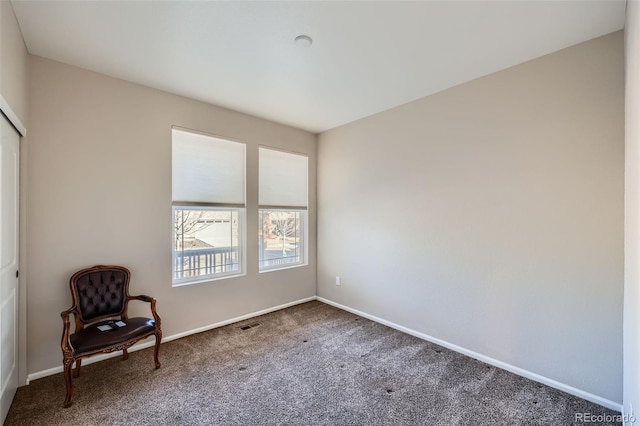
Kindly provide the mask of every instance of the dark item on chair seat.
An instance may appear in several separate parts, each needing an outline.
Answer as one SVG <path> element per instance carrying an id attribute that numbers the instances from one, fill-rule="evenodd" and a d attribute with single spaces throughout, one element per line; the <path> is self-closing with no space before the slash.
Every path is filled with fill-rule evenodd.
<path id="1" fill-rule="evenodd" d="M 73 384 L 71 379 L 79 377 L 82 358 L 97 354 L 123 350 L 123 361 L 128 358 L 127 348 L 145 338 L 155 335 L 154 361 L 156 369 L 161 367 L 158 357 L 160 343 L 162 335 L 160 318 L 156 311 L 156 301 L 153 297 L 142 295 L 132 297 L 129 293 L 130 270 L 121 266 L 107 266 L 99 265 L 76 272 L 69 281 L 74 306 L 60 314 L 63 320 L 63 332 L 61 346 L 63 357 L 64 375 L 66 386 L 66 395 L 63 406 L 66 408 L 72 405 Z M 153 319 L 140 317 L 128 318 L 128 304 L 132 299 L 150 303 Z M 75 332 L 71 333 L 70 314 L 74 314 Z M 76 367 L 72 375 L 72 367 L 75 362 Z"/>

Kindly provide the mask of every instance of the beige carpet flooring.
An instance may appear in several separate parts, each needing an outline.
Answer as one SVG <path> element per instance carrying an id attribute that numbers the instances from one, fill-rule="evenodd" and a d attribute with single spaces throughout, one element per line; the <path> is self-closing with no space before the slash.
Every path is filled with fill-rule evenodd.
<path id="1" fill-rule="evenodd" d="M 75 380 L 74 406 L 63 410 L 64 386 L 62 374 L 39 379 L 18 390 L 5 425 L 376 425 L 576 425 L 575 412 L 596 415 L 617 415 L 610 410 L 319 302 L 309 302 L 245 321 L 163 344 L 160 353 L 162 368 L 154 371 L 151 348 L 131 353 L 128 362 L 115 358 L 83 367 L 81 377 Z M 240 327 L 255 323 L 260 324 L 244 331 Z"/>

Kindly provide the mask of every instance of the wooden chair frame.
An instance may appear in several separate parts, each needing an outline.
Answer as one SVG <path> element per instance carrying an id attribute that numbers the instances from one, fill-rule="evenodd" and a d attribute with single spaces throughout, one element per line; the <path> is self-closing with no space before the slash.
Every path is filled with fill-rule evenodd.
<path id="1" fill-rule="evenodd" d="M 161 366 L 158 356 L 162 336 L 161 319 L 156 310 L 156 299 L 146 295 L 133 296 L 129 294 L 129 284 L 131 273 L 127 268 L 120 266 L 112 266 L 99 265 L 76 272 L 71 278 L 69 282 L 73 300 L 71 308 L 61 313 L 63 324 L 63 331 L 61 345 L 63 356 L 64 377 L 66 386 L 66 395 L 63 406 L 66 408 L 72 405 L 73 384 L 71 379 L 79 377 L 82 359 L 99 353 L 108 353 L 123 350 L 123 360 L 128 360 L 128 348 L 143 339 L 155 335 L 154 361 L 156 370 Z M 115 319 L 128 320 L 128 304 L 132 299 L 149 303 L 155 324 L 155 329 L 148 332 L 123 341 L 93 350 L 82 352 L 76 352 L 71 342 L 71 336 L 70 315 L 73 314 L 75 322 L 75 333 L 83 330 L 85 326 L 109 319 Z M 95 272 L 107 271 L 112 270 L 123 272 L 125 276 L 124 289 L 124 301 L 122 310 L 118 313 L 99 316 L 85 322 L 79 307 L 79 298 L 75 281 L 80 277 Z M 75 370 L 71 369 L 75 362 Z"/>

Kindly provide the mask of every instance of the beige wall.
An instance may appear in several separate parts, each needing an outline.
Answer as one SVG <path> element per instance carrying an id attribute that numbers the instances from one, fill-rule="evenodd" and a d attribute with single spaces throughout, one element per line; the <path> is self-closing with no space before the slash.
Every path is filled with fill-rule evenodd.
<path id="1" fill-rule="evenodd" d="M 318 295 L 344 305 L 583 391 L 618 405 L 622 399 L 623 177 L 624 154 L 623 97 L 623 35 L 618 32 L 554 53 L 321 134 L 319 138 L 318 211 Z M 337 274 L 343 279 L 340 288 L 334 284 Z"/>
<path id="2" fill-rule="evenodd" d="M 28 129 L 29 125 L 28 114 L 28 84 L 29 76 L 28 61 L 29 55 L 25 45 L 10 1 L 0 1 L 0 93 L 22 124 Z M 20 384 L 25 383 L 27 375 L 26 350 L 26 287 L 27 274 L 26 269 L 27 249 L 26 242 L 26 192 L 27 172 L 26 157 L 28 149 L 28 138 L 24 136 L 21 140 L 21 162 L 20 183 L 21 187 L 20 202 L 20 284 L 19 296 L 18 379 Z"/>
<path id="3" fill-rule="evenodd" d="M 627 6 L 627 17 L 625 29 L 626 77 L 625 98 L 626 102 L 625 179 L 625 270 L 624 303 L 624 409 L 627 414 L 635 413 L 636 419 L 640 419 L 640 272 L 639 268 L 640 250 L 640 124 L 638 120 L 640 113 L 640 39 L 640 4 L 636 1 L 628 1 Z"/>
<path id="4" fill-rule="evenodd" d="M 568 49 L 339 128 L 321 135 L 319 295 L 614 401 L 621 401 L 622 207 L 621 34 L 614 34 Z M 23 147 L 23 173 L 28 159 L 30 181 L 23 175 L 23 203 L 29 193 L 28 239 L 21 249 L 23 260 L 28 246 L 29 299 L 29 374 L 60 365 L 58 313 L 71 304 L 66 282 L 73 271 L 97 263 L 121 263 L 132 267 L 134 291 L 156 295 L 167 336 L 315 294 L 315 135 L 32 56 L 31 93 L 27 103 L 28 57 L 9 2 L 0 2 L 1 23 L 0 91 L 29 130 L 29 152 Z M 310 266 L 258 275 L 255 245 L 248 244 L 249 269 L 246 277 L 178 288 L 170 286 L 170 126 L 174 124 L 248 142 L 248 223 L 255 223 L 257 143 L 309 153 L 310 157 Z M 640 406 L 633 380 L 625 382 L 625 400 Z M 256 229 L 248 227 L 250 242 L 257 239 Z M 334 275 L 342 275 L 343 285 L 335 288 Z M 624 370 L 638 368 L 629 357 Z"/>
<path id="5" fill-rule="evenodd" d="M 29 256 L 28 319 L 28 358 L 29 374 L 61 365 L 59 313 L 71 305 L 67 279 L 77 269 L 98 264 L 122 264 L 132 269 L 132 292 L 150 294 L 157 298 L 165 337 L 315 295 L 315 227 L 316 136 L 306 132 L 37 57 L 31 57 L 31 126 L 29 130 L 28 235 Z M 171 284 L 171 128 L 172 124 L 247 142 L 247 276 L 174 288 Z M 309 154 L 310 190 L 309 266 L 259 274 L 257 266 L 258 241 L 257 230 L 257 165 L 258 143 Z"/>
<path id="6" fill-rule="evenodd" d="M 28 55 L 16 18 L 10 2 L 4 0 L 0 2 L 0 92 L 15 113 L 25 126 L 26 125 L 27 114 L 28 72 L 27 73 Z"/>

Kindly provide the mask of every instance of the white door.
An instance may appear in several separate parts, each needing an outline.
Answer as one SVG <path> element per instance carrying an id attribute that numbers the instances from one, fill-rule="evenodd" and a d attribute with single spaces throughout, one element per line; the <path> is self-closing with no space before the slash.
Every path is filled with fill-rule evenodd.
<path id="1" fill-rule="evenodd" d="M 19 157 L 19 134 L 4 116 L 0 114 L 0 222 L 0 423 L 4 422 L 17 388 L 17 332 L 18 262 L 18 231 Z"/>

